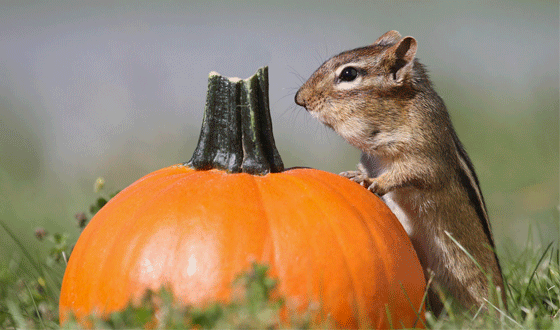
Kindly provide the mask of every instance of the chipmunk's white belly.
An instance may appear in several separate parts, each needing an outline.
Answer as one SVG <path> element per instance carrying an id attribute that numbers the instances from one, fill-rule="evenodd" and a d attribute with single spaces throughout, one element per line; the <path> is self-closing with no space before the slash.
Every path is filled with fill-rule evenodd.
<path id="1" fill-rule="evenodd" d="M 428 277 L 428 269 L 435 270 L 440 269 L 443 256 L 447 253 L 448 248 L 436 233 L 433 223 L 434 211 L 435 206 L 426 197 L 422 192 L 412 187 L 405 187 L 396 189 L 384 195 L 382 199 L 395 215 L 404 228 L 410 238 L 419 259 L 424 269 L 426 277 Z"/>
<path id="2" fill-rule="evenodd" d="M 399 192 L 391 191 L 383 196 L 382 199 L 395 215 L 404 228 L 408 235 L 411 236 L 413 235 L 415 230 L 415 226 L 414 222 L 417 215 L 411 207 L 411 205 L 404 205 L 402 206 L 398 203 L 410 199 L 405 196 L 402 196 L 402 191 L 400 195 Z"/>

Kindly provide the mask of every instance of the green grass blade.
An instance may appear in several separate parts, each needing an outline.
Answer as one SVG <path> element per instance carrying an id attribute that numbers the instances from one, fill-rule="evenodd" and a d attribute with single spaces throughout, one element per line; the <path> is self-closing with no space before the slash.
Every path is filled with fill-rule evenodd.
<path id="1" fill-rule="evenodd" d="M 475 264 L 484 275 L 487 276 L 486 272 L 485 271 L 475 258 L 455 239 L 449 232 L 445 230 L 444 233 L 461 249 Z"/>
<path id="2" fill-rule="evenodd" d="M 25 256 L 36 270 L 38 274 L 43 274 L 42 270 L 37 261 L 33 258 L 29 252 L 22 243 L 16 236 L 2 220 L 0 220 L 0 225 L 8 234 L 20 249 Z"/>
<path id="3" fill-rule="evenodd" d="M 545 257 L 548 251 L 551 247 L 552 247 L 553 243 L 552 241 L 547 247 L 537 263 L 530 277 L 524 292 L 522 296 L 518 299 L 518 303 L 520 303 L 526 296 L 528 292 L 530 286 L 534 278 L 538 268 Z"/>
<path id="4" fill-rule="evenodd" d="M 421 316 L 420 314 L 424 305 L 426 295 L 424 295 L 423 299 L 418 311 L 416 311 L 415 307 L 411 301 L 402 283 L 400 281 L 399 284 L 402 291 L 405 295 L 410 307 L 412 308 L 415 313 L 416 317 L 416 319 L 413 325 L 414 328 L 418 322 L 422 323 L 422 324 L 425 329 L 426 325 L 424 321 L 423 321 Z M 401 328 L 405 326 L 401 324 Z"/>
<path id="5" fill-rule="evenodd" d="M 51 285 L 48 285 L 44 288 L 48 291 L 50 296 L 58 300 L 59 295 L 58 291 L 61 285 L 61 280 L 57 281 L 51 273 L 45 271 L 41 264 L 31 254 L 24 245 L 4 222 L 0 219 L 0 225 L 8 234 L 16 244 L 29 262 L 36 273 L 36 277 L 42 277 L 45 281 L 49 281 Z M 30 273 L 24 265 L 19 265 L 26 270 L 27 273 Z"/>
<path id="6" fill-rule="evenodd" d="M 28 293 L 33 303 L 34 308 L 39 320 L 41 324 L 43 329 L 45 329 L 46 328 L 44 323 L 40 312 L 37 305 L 35 298 L 34 298 L 32 293 L 27 282 L 26 281 L 22 282 L 24 283 Z"/>
<path id="7" fill-rule="evenodd" d="M 6 300 L 8 301 L 5 301 L 9 313 L 10 313 L 15 324 L 17 329 L 27 329 L 28 327 L 24 317 L 21 312 L 21 311 L 15 303 L 11 300 Z"/>
<path id="8" fill-rule="evenodd" d="M 491 306 L 496 310 L 502 315 L 509 320 L 518 326 L 522 328 L 524 328 L 523 326 L 512 318 L 505 312 L 503 311 L 498 307 L 491 303 L 488 299 L 484 298 L 483 298 L 485 302 Z"/>

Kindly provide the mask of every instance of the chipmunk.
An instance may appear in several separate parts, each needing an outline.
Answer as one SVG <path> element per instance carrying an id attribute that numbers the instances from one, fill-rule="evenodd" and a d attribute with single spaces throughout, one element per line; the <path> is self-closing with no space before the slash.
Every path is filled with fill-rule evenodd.
<path id="1" fill-rule="evenodd" d="M 380 196 L 397 217 L 410 237 L 423 268 L 426 279 L 432 278 L 432 285 L 428 294 L 431 307 L 436 315 L 441 313 L 443 292 L 447 292 L 465 308 L 488 308 L 485 299 L 492 301 L 490 286 L 500 287 L 504 309 L 506 305 L 501 269 L 494 247 L 494 242 L 482 193 L 472 164 L 457 136 L 443 101 L 434 90 L 423 65 L 416 60 L 417 42 L 413 37 L 403 37 L 396 31 L 389 31 L 371 45 L 343 52 L 331 58 L 321 65 L 295 94 L 295 103 L 306 108 L 311 115 L 335 131 L 351 144 L 363 151 L 357 171 L 340 173 Z"/>

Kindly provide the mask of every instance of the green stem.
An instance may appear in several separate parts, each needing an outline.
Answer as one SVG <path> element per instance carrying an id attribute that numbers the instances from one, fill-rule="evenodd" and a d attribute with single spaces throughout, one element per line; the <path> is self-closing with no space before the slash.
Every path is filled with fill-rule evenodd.
<path id="1" fill-rule="evenodd" d="M 190 161 L 184 164 L 198 170 L 220 169 L 233 173 L 247 173 L 261 175 L 283 171 L 284 167 L 280 156 L 275 146 L 269 107 L 268 90 L 268 67 L 262 67 L 254 75 L 244 80 L 236 78 L 226 78 L 212 71 L 209 77 L 207 98 L 201 132 L 197 146 Z"/>

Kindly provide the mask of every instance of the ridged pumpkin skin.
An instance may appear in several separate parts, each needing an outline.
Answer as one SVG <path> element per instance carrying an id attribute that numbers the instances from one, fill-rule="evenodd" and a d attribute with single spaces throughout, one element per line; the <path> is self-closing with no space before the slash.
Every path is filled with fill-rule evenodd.
<path id="1" fill-rule="evenodd" d="M 226 301 L 230 298 L 232 281 L 242 272 L 249 270 L 252 261 L 270 265 L 270 275 L 279 279 L 278 293 L 286 298 L 288 314 L 305 311 L 310 304 L 320 307 L 320 314 L 329 318 L 335 326 L 346 328 L 361 326 L 380 328 L 420 325 L 416 321 L 425 287 L 424 275 L 410 241 L 400 223 L 380 199 L 359 185 L 337 175 L 311 169 L 286 169 L 275 146 L 268 102 L 268 69 L 262 68 L 250 78 L 243 80 L 223 77 L 216 73 L 210 73 L 207 98 L 199 142 L 189 162 L 156 171 L 135 182 L 109 201 L 91 220 L 74 247 L 63 280 L 59 307 L 62 323 L 70 311 L 80 319 L 92 313 L 104 316 L 137 300 L 149 289 L 170 288 L 182 304 L 203 305 L 212 301 Z"/>
<path id="2" fill-rule="evenodd" d="M 396 218 L 380 199 L 355 183 L 336 175 L 318 170 L 298 168 L 261 176 L 242 173 L 230 174 L 219 170 L 197 171 L 181 164 L 156 171 L 140 179 L 114 197 L 92 219 L 81 235 L 72 253 L 64 276 L 60 300 L 61 321 L 70 312 L 81 318 L 94 311 L 105 315 L 123 308 L 132 299 L 140 297 L 146 290 L 169 286 L 181 303 L 198 305 L 217 300 L 227 301 L 230 297 L 232 280 L 241 272 L 249 269 L 252 261 L 269 264 L 271 275 L 279 279 L 279 293 L 285 297 L 290 310 L 305 309 L 310 302 L 318 303 L 324 315 L 329 317 L 337 327 L 348 328 L 364 326 L 376 328 L 420 326 L 416 313 L 421 305 L 425 284 L 421 267 L 407 235 Z M 388 321 L 388 311 L 393 319 Z"/>

